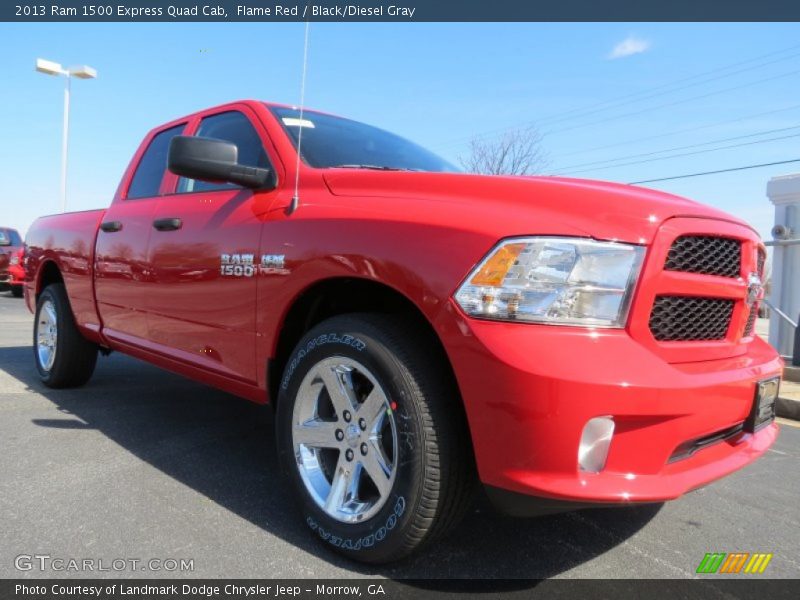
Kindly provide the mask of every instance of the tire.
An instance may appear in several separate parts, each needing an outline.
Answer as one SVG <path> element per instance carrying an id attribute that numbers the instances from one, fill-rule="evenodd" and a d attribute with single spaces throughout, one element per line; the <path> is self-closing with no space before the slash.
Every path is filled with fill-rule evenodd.
<path id="1" fill-rule="evenodd" d="M 426 334 L 412 322 L 371 314 L 355 314 L 331 318 L 311 329 L 298 344 L 287 363 L 278 396 L 276 427 L 280 461 L 299 499 L 305 522 L 320 539 L 348 557 L 376 565 L 401 559 L 455 526 L 471 504 L 475 479 L 473 456 L 464 414 L 450 368 Z M 339 483 L 357 480 L 356 494 L 335 494 Z M 338 387 L 337 409 L 329 391 Z M 344 413 L 348 406 L 355 407 L 349 422 Z M 365 430 L 360 415 L 370 419 Z M 300 439 L 312 440 L 309 445 L 300 445 Z M 381 473 L 386 474 L 391 473 L 379 484 Z M 353 390 L 350 400 L 344 390 Z"/>
<path id="2" fill-rule="evenodd" d="M 19 285 L 16 285 L 11 287 L 12 296 L 18 298 L 24 297 L 23 296 L 23 287 Z"/>
<path id="3" fill-rule="evenodd" d="M 97 345 L 85 339 L 77 329 L 64 285 L 59 283 L 48 285 L 38 298 L 35 316 L 33 342 L 34 359 L 42 382 L 50 388 L 64 388 L 81 386 L 89 380 L 93 373 L 96 364 L 98 349 Z"/>

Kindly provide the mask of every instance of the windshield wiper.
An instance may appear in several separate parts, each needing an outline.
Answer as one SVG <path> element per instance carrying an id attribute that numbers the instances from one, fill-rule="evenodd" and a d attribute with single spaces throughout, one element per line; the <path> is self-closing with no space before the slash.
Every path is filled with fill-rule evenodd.
<path id="1" fill-rule="evenodd" d="M 402 168 L 367 164 L 344 164 L 331 167 L 333 168 L 341 168 L 364 169 L 374 170 L 391 171 L 408 171 L 409 169 Z"/>

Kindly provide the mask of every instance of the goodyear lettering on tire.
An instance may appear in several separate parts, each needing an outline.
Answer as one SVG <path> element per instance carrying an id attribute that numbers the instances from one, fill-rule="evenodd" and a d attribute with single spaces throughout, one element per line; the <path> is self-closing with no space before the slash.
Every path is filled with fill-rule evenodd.
<path id="1" fill-rule="evenodd" d="M 387 534 L 396 527 L 399 519 L 405 511 L 406 505 L 404 497 L 398 497 L 392 513 L 388 516 L 384 524 L 374 532 L 360 538 L 355 539 L 351 538 L 343 538 L 335 535 L 325 529 L 310 516 L 307 517 L 307 523 L 311 529 L 317 533 L 321 539 L 341 549 L 354 550 L 358 550 L 371 547 L 386 538 Z"/>

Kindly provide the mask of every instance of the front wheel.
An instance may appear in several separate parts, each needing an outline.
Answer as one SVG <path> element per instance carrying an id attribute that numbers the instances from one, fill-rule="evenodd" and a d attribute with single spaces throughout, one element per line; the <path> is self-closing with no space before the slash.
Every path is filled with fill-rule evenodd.
<path id="1" fill-rule="evenodd" d="M 352 558 L 373 564 L 400 559 L 453 526 L 470 505 L 473 478 L 472 456 L 462 410 L 447 365 L 432 350 L 423 333 L 408 323 L 399 323 L 382 316 L 365 314 L 332 318 L 318 325 L 301 340 L 288 362 L 280 387 L 277 422 L 279 451 L 283 465 L 300 499 L 306 523 L 322 540 Z"/>
<path id="2" fill-rule="evenodd" d="M 64 284 L 51 284 L 45 288 L 38 298 L 35 316 L 33 347 L 35 363 L 42 382 L 49 387 L 56 388 L 76 387 L 85 384 L 93 373 L 96 363 L 98 347 L 84 338 L 77 329 L 66 292 Z"/>
<path id="3" fill-rule="evenodd" d="M 23 287 L 20 285 L 16 285 L 11 287 L 11 292 L 13 297 L 19 298 L 23 297 Z"/>

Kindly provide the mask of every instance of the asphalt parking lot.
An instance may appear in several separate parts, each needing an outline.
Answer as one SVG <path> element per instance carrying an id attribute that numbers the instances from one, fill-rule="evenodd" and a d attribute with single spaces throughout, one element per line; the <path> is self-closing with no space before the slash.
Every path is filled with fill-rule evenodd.
<path id="1" fill-rule="evenodd" d="M 259 577 L 520 578 L 691 577 L 706 552 L 769 552 L 775 554 L 764 576 L 779 578 L 800 577 L 800 430 L 795 422 L 785 422 L 778 442 L 762 460 L 727 478 L 666 505 L 623 509 L 600 509 L 522 521 L 497 515 L 479 501 L 472 513 L 453 535 L 414 558 L 392 567 L 366 567 L 338 557 L 312 537 L 297 513 L 278 470 L 268 410 L 117 354 L 100 359 L 94 378 L 85 388 L 57 392 L 39 384 L 31 356 L 32 318 L 20 300 L 3 291 L 0 300 L 0 577 L 78 577 L 74 573 L 15 569 L 15 557 L 22 554 L 84 559 L 194 559 L 192 573 L 127 571 L 93 574 L 103 576 L 150 577 Z"/>

